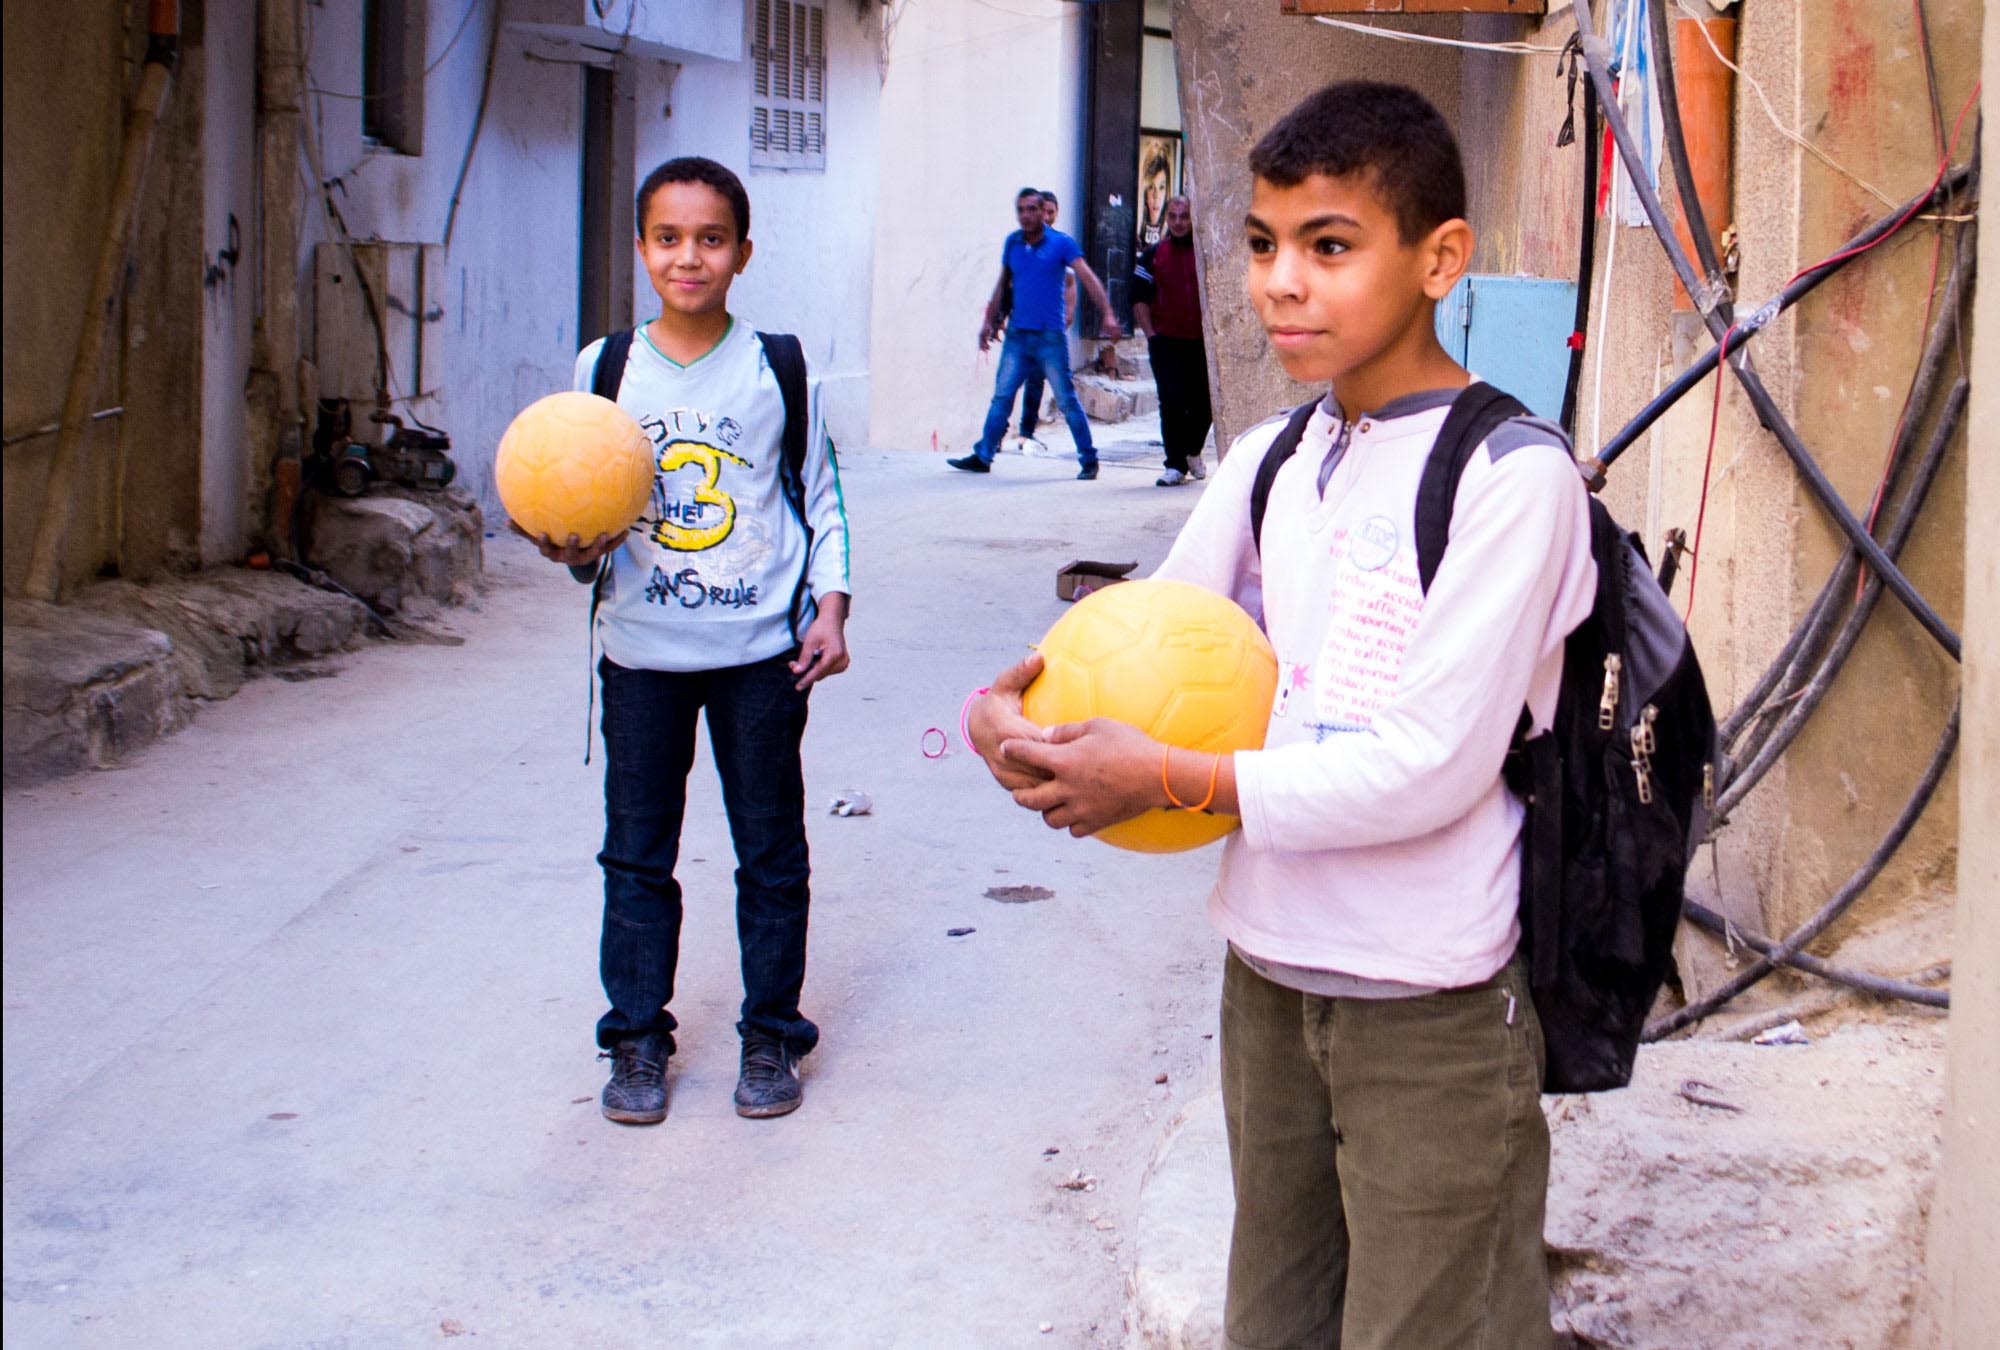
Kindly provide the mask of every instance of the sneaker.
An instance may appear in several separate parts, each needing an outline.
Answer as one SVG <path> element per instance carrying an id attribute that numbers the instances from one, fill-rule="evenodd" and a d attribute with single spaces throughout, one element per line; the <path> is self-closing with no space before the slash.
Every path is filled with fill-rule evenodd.
<path id="1" fill-rule="evenodd" d="M 785 1115 L 795 1110 L 802 1104 L 802 1090 L 797 1066 L 799 1060 L 780 1043 L 764 1037 L 748 1037 L 743 1043 L 740 1074 L 734 1097 L 737 1115 L 748 1118 L 764 1118 Z"/>
<path id="2" fill-rule="evenodd" d="M 1098 476 L 1098 465 L 1094 462 L 1082 465 L 1075 477 L 1079 480 L 1095 480 Z"/>
<path id="3" fill-rule="evenodd" d="M 653 1124 L 663 1120 L 667 1112 L 666 1067 L 670 1052 L 664 1036 L 649 1035 L 621 1041 L 610 1051 L 602 1052 L 599 1057 L 612 1059 L 613 1070 L 601 1097 L 601 1112 L 607 1119 L 623 1124 Z"/>
<path id="4" fill-rule="evenodd" d="M 1202 480 L 1206 478 L 1205 467 L 1200 457 L 1194 457 L 1189 460 L 1188 476 L 1196 480 Z"/>
<path id="5" fill-rule="evenodd" d="M 1157 486 L 1178 486 L 1187 481 L 1187 475 L 1178 469 L 1168 468 L 1163 473 L 1156 481 Z"/>
<path id="6" fill-rule="evenodd" d="M 953 458 L 946 461 L 950 467 L 963 471 L 982 474 L 991 472 L 990 465 L 975 454 L 969 454 L 959 458 Z"/>

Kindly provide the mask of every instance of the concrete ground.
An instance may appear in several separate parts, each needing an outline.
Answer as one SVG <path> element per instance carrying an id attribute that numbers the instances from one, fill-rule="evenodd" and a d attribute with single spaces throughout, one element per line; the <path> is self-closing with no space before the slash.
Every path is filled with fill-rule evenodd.
<path id="1" fill-rule="evenodd" d="M 854 453 L 844 475 L 856 538 L 855 668 L 818 692 L 805 753 L 816 904 L 806 1008 L 824 1028 L 799 1114 L 761 1123 L 734 1116 L 736 970 L 728 846 L 707 756 L 697 764 L 681 869 L 688 896 L 670 1118 L 654 1129 L 615 1128 L 596 1113 L 598 768 L 584 766 L 585 635 L 581 589 L 508 538 L 490 540 L 486 597 L 454 620 L 459 645 L 378 644 L 300 672 L 329 678 L 260 681 L 122 767 L 5 795 L 4 1336 L 19 1346 L 396 1347 L 468 1336 L 491 1346 L 1110 1346 L 1120 1344 L 1142 1173 L 1168 1120 L 1205 1085 L 1220 947 L 1200 916 L 1214 853 L 1144 858 L 1054 833 L 1004 800 L 967 752 L 925 760 L 925 728 L 954 728 L 962 700 L 1057 617 L 1054 571 L 1075 556 L 1157 563 L 1200 488 L 1155 489 L 1158 459 L 1138 443 L 1113 452 L 1098 483 L 1071 482 L 1073 463 L 1006 456 L 990 478 L 954 474 L 929 453 Z M 837 819 L 825 804 L 847 787 L 870 793 L 874 815 Z M 1053 899 L 1004 904 L 984 894 L 1000 885 L 1042 885 Z"/>

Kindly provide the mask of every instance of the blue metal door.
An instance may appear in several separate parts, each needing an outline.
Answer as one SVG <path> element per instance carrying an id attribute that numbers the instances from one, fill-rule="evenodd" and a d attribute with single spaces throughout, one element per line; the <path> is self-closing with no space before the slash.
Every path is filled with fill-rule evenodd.
<path id="1" fill-rule="evenodd" d="M 1516 396 L 1536 414 L 1552 420 L 1559 415 L 1569 362 L 1568 340 L 1574 319 L 1576 292 L 1574 282 L 1522 276 L 1467 275 L 1435 309 L 1438 337 L 1452 357 L 1481 379 Z"/>

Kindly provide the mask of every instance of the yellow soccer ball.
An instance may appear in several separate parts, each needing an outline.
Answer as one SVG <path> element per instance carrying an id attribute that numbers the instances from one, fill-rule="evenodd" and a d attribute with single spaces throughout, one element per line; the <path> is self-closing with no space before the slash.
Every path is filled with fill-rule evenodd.
<path id="1" fill-rule="evenodd" d="M 585 545 L 602 533 L 618 540 L 638 518 L 647 504 L 655 477 L 652 444 L 636 419 L 614 402 L 589 392 L 569 391 L 549 395 L 528 406 L 515 417 L 501 439 L 495 462 L 495 487 L 509 517 L 532 535 L 544 534 L 560 545 L 572 534 Z"/>
<path id="2" fill-rule="evenodd" d="M 1258 625 L 1233 601 L 1191 583 L 1141 579 L 1109 586 L 1087 596 L 1055 623 L 1038 646 L 1046 665 L 1024 695 L 1025 716 L 1044 726 L 1103 716 L 1127 723 L 1168 744 L 1199 751 L 1226 753 L 1263 746 L 1277 680 L 1276 654 Z M 1156 809 L 1099 831 L 1095 837 L 1128 851 L 1181 852 L 1218 840 L 1238 826 L 1238 817 L 1168 809 Z"/>

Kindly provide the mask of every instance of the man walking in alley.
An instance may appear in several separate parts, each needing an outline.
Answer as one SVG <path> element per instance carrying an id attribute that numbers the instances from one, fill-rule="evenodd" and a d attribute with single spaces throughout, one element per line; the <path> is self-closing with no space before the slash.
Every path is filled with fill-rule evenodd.
<path id="1" fill-rule="evenodd" d="M 1156 485 L 1172 486 L 1205 476 L 1200 455 L 1212 419 L 1189 199 L 1175 195 L 1166 203 L 1164 236 L 1141 254 L 1133 269 L 1133 326 L 1146 336 L 1157 391 L 1166 468 Z"/>
<path id="2" fill-rule="evenodd" d="M 1038 449 L 1045 448 L 1034 438 L 1042 412 L 1045 390 L 1045 376 L 1039 367 L 1031 366 L 1022 389 L 1019 434 L 1023 441 L 1033 441 Z M 1067 332 L 1074 317 L 1077 294 L 1076 276 L 1072 270 L 1065 272 L 1062 283 L 1063 301 L 1063 330 Z M 1003 267 L 995 292 L 998 313 L 1004 322 L 1011 314 L 1012 300 L 1008 271 Z M 1058 220 L 1059 202 L 1056 194 L 1047 189 L 1039 189 L 1046 229 L 1054 229 Z"/>
<path id="3" fill-rule="evenodd" d="M 1015 201 L 1019 230 L 1007 238 L 1002 262 L 1013 299 L 992 399 L 980 439 L 968 455 L 946 461 L 953 468 L 968 472 L 987 473 L 1005 435 L 1010 411 L 1030 368 L 1039 368 L 1055 391 L 1058 405 L 1075 441 L 1080 465 L 1078 479 L 1096 479 L 1098 467 L 1089 425 L 1074 391 L 1063 319 L 1062 278 L 1071 269 L 1102 315 L 1102 335 L 1113 340 L 1123 335 L 1104 288 L 1070 235 L 1047 228 L 1041 194 L 1036 188 L 1022 188 Z M 980 350 L 985 351 L 999 331 L 998 304 L 990 302 L 979 336 Z"/>

